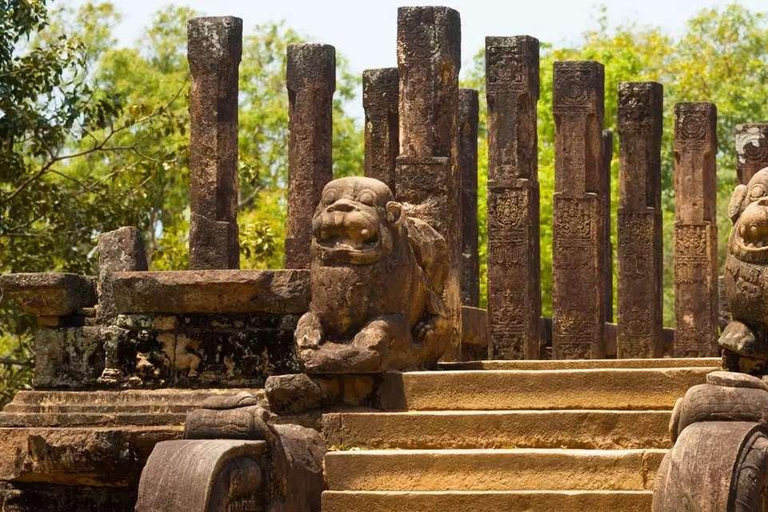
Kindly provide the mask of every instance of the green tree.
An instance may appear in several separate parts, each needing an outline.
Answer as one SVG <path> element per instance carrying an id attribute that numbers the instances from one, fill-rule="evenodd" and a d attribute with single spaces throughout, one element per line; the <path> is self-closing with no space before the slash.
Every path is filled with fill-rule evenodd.
<path id="1" fill-rule="evenodd" d="M 733 128 L 738 123 L 768 120 L 768 105 L 763 100 L 768 94 L 768 46 L 768 25 L 765 13 L 752 11 L 736 3 L 720 8 L 702 10 L 687 23 L 685 32 L 678 38 L 673 38 L 658 28 L 626 24 L 611 28 L 603 10 L 598 12 L 597 29 L 584 34 L 578 44 L 568 48 L 556 48 L 549 44 L 542 44 L 541 75 L 541 97 L 538 105 L 539 173 L 541 192 L 541 237 L 543 305 L 545 314 L 551 314 L 552 195 L 554 191 L 554 122 L 552 114 L 552 85 L 553 63 L 558 60 L 596 60 L 604 64 L 606 81 L 605 128 L 616 132 L 617 90 L 619 82 L 651 80 L 661 82 L 665 87 L 664 130 L 662 157 L 662 194 L 664 225 L 664 289 L 665 325 L 674 325 L 673 260 L 674 193 L 672 188 L 674 103 L 686 101 L 709 101 L 718 104 L 718 193 L 719 249 L 721 265 L 725 255 L 725 244 L 730 227 L 726 212 L 728 200 L 736 182 Z M 479 89 L 484 102 L 484 51 L 480 50 L 462 85 Z M 618 201 L 618 141 L 616 137 L 612 170 L 613 241 L 616 248 L 616 205 Z M 487 170 L 487 148 L 485 137 L 480 138 L 479 181 L 485 181 Z M 486 243 L 485 223 L 486 219 L 485 198 L 481 197 L 480 223 L 482 248 Z M 485 107 L 481 108 L 481 134 L 485 128 Z M 614 274 L 614 287 L 618 278 Z"/>
<path id="2" fill-rule="evenodd" d="M 188 69 L 186 61 L 186 22 L 198 13 L 186 8 L 170 7 L 160 9 L 136 46 L 118 47 L 111 32 L 121 18 L 110 2 L 84 4 L 77 12 L 66 8 L 47 13 L 45 1 L 0 1 L 0 47 L 0 242 L 2 249 L 0 272 L 62 270 L 87 274 L 95 273 L 95 246 L 99 233 L 125 225 L 136 225 L 143 231 L 153 269 L 181 269 L 187 265 L 188 195 Z M 287 172 L 287 93 L 284 86 L 286 45 L 304 38 L 279 22 L 256 27 L 245 35 L 241 69 L 240 206 L 242 261 L 244 268 L 281 267 Z M 334 172 L 343 176 L 357 171 L 362 158 L 362 137 L 359 122 L 344 113 L 343 105 L 353 99 L 358 80 L 349 73 L 344 56 L 338 56 L 339 77 L 334 105 Z M 10 368 L 13 375 L 0 374 L 0 384 L 14 389 L 28 381 L 30 335 L 34 321 L 7 304 L 0 311 L 0 373 Z M 0 395 L 0 404 L 11 395 Z"/>

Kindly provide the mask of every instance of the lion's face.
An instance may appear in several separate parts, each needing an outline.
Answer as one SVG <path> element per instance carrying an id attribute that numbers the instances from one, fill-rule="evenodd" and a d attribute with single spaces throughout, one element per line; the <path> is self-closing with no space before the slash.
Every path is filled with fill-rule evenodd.
<path id="1" fill-rule="evenodd" d="M 746 186 L 740 184 L 734 192 L 729 207 L 729 214 L 734 224 L 731 233 L 729 244 L 729 249 L 733 256 L 744 262 L 762 264 L 768 264 L 768 167 L 756 173 Z"/>
<path id="2" fill-rule="evenodd" d="M 313 218 L 313 248 L 323 261 L 331 263 L 369 264 L 377 261 L 392 252 L 393 238 L 393 230 L 398 229 L 401 221 L 402 213 L 400 204 L 393 201 L 393 194 L 385 184 L 372 178 L 350 177 L 334 180 L 325 186 L 320 203 Z"/>

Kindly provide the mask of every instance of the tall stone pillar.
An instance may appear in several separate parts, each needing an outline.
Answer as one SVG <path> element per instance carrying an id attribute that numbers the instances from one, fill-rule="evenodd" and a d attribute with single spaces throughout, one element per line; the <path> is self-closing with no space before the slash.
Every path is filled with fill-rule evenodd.
<path id="1" fill-rule="evenodd" d="M 466 306 L 479 307 L 479 284 L 478 220 L 477 212 L 478 202 L 478 179 L 477 181 L 479 103 L 477 91 L 472 89 L 460 89 L 459 94 L 459 167 L 461 175 L 462 231 L 462 273 L 461 290 L 462 304 Z"/>
<path id="2" fill-rule="evenodd" d="M 458 78 L 460 67 L 461 32 L 459 12 L 445 7 L 403 7 L 398 9 L 397 47 L 399 76 L 399 119 L 400 151 L 396 165 L 396 197 L 405 204 L 409 213 L 428 222 L 446 238 L 450 254 L 450 269 L 444 292 L 445 302 L 451 319 L 452 331 L 451 347 L 445 354 L 446 359 L 461 359 L 461 178 L 458 162 Z"/>
<path id="3" fill-rule="evenodd" d="M 676 328 L 674 354 L 679 357 L 698 357 L 717 356 L 719 352 L 717 341 L 718 316 L 717 252 L 716 195 L 716 162 L 717 142 L 716 129 L 717 113 L 715 105 L 710 103 L 680 103 L 675 106 L 675 133 L 674 146 L 675 154 L 674 185 L 676 202 L 674 259 Z"/>
<path id="4" fill-rule="evenodd" d="M 486 83 L 488 110 L 488 186 L 487 194 L 488 266 L 488 303 L 490 343 L 490 358 L 495 359 L 536 359 L 540 357 L 540 324 L 541 306 L 539 228 L 539 196 L 537 142 L 537 103 L 539 95 L 539 41 L 528 36 L 486 38 Z"/>
<path id="5" fill-rule="evenodd" d="M 191 76 L 190 109 L 190 204 L 189 265 L 191 269 L 218 269 L 239 268 L 239 247 L 237 218 L 238 196 L 237 164 L 238 160 L 238 90 L 239 66 L 242 50 L 242 20 L 234 17 L 206 17 L 191 19 L 188 24 L 188 59 Z"/>
<path id="6" fill-rule="evenodd" d="M 557 359 L 601 358 L 605 356 L 605 231 L 607 226 L 602 156 L 603 152 L 602 124 L 604 108 L 604 72 L 602 64 L 592 61 L 556 62 L 554 66 L 554 86 L 553 107 L 556 126 L 556 152 L 553 241 L 553 356 Z"/>
<path id="7" fill-rule="evenodd" d="M 604 199 L 604 210 L 603 214 L 605 219 L 604 243 L 605 257 L 604 277 L 605 281 L 605 322 L 613 322 L 613 247 L 611 239 L 611 166 L 613 155 L 613 141 L 614 139 L 612 130 L 603 130 L 602 137 L 601 176 L 603 181 L 602 192 Z"/>
<path id="8" fill-rule="evenodd" d="M 663 87 L 655 82 L 623 83 L 619 85 L 618 126 L 620 141 L 620 157 L 618 227 L 618 358 L 642 358 L 659 357 L 663 355 L 662 311 L 663 295 L 661 187 L 661 147 L 663 123 Z"/>
<path id="9" fill-rule="evenodd" d="M 383 68 L 363 71 L 363 103 L 365 114 L 365 175 L 382 181 L 395 191 L 395 164 L 399 149 L 398 102 L 398 95 L 399 77 L 397 68 Z"/>
<path id="10" fill-rule="evenodd" d="M 285 268 L 309 268 L 312 230 L 312 218 L 321 196 L 323 188 L 332 178 L 332 101 L 335 88 L 335 49 L 328 44 L 289 44 L 287 52 L 287 85 L 289 97 L 289 175 L 287 233 L 285 243 Z"/>
<path id="11" fill-rule="evenodd" d="M 737 160 L 737 173 L 740 184 L 746 184 L 756 172 L 768 166 L 768 123 L 751 123 L 745 124 L 737 125 L 735 129 L 735 136 Z"/>

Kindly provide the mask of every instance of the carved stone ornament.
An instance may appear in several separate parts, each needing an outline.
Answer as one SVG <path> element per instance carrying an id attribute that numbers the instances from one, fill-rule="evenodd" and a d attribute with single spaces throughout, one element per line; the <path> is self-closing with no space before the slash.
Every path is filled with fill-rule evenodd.
<path id="1" fill-rule="evenodd" d="M 377 373 L 394 369 L 400 370 L 434 366 L 445 350 L 449 334 L 441 296 L 448 267 L 447 247 L 444 238 L 425 222 L 407 216 L 400 203 L 394 201 L 392 192 L 385 184 L 372 178 L 350 177 L 332 181 L 325 188 L 313 219 L 310 310 L 299 319 L 295 335 L 296 349 L 307 373 Z"/>
<path id="2" fill-rule="evenodd" d="M 675 446 L 666 455 L 659 468 L 654 488 L 653 512 L 763 512 L 768 511 L 768 412 L 768 386 L 760 379 L 747 375 L 728 372 L 712 372 L 707 377 L 707 383 L 692 387 L 676 404 L 670 424 L 670 433 Z"/>
<path id="3" fill-rule="evenodd" d="M 719 339 L 719 344 L 725 351 L 726 365 L 732 370 L 764 375 L 768 361 L 768 277 L 768 167 L 756 173 L 746 185 L 738 185 L 733 193 L 728 211 L 733 224 L 728 243 L 728 252 L 724 277 L 727 299 L 732 311 L 732 320 L 723 331 Z"/>

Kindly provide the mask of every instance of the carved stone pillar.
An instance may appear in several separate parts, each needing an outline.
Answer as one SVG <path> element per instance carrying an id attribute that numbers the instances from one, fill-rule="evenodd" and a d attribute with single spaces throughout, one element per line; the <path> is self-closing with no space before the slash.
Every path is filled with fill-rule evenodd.
<path id="1" fill-rule="evenodd" d="M 737 172 L 739 183 L 746 185 L 754 174 L 763 168 L 768 167 L 768 123 L 753 123 L 737 125 L 735 129 L 735 137 L 737 160 Z"/>
<path id="2" fill-rule="evenodd" d="M 700 357 L 717 356 L 719 352 L 717 341 L 718 315 L 716 196 L 716 160 L 717 144 L 716 129 L 717 113 L 715 105 L 710 103 L 680 103 L 675 106 L 675 161 L 674 178 L 676 205 L 674 258 L 676 331 L 675 336 L 675 355 L 679 357 Z"/>
<path id="3" fill-rule="evenodd" d="M 461 285 L 462 305 L 466 306 L 479 307 L 479 266 L 477 201 L 478 193 L 477 166 L 479 109 L 478 92 L 472 89 L 459 89 L 459 165 L 462 183 L 462 280 Z"/>
<path id="4" fill-rule="evenodd" d="M 487 198 L 488 210 L 488 303 L 490 343 L 490 358 L 495 359 L 535 359 L 540 357 L 540 341 L 539 328 L 541 309 L 539 229 L 539 194 L 537 152 L 537 103 L 539 95 L 539 41 L 529 36 L 486 37 L 486 78 L 487 82 L 489 169 Z"/>
<path id="5" fill-rule="evenodd" d="M 618 252 L 619 266 L 618 289 L 618 358 L 640 358 L 659 357 L 663 356 L 662 317 L 663 292 L 661 190 L 661 146 L 663 122 L 663 87 L 656 82 L 620 83 L 619 90 L 618 125 L 620 140 L 620 189 L 618 219 Z"/>
<path id="6" fill-rule="evenodd" d="M 189 265 L 191 269 L 239 269 L 239 247 L 237 217 L 238 185 L 237 176 L 238 146 L 238 81 L 242 47 L 242 20 L 234 17 L 205 17 L 190 20 L 188 26 L 188 58 L 191 76 L 190 107 L 190 202 Z"/>
<path id="7" fill-rule="evenodd" d="M 450 255 L 450 269 L 444 292 L 444 297 L 451 323 L 451 346 L 444 357 L 449 360 L 460 358 L 461 350 L 461 178 L 458 160 L 458 78 L 460 67 L 460 13 L 445 7 L 403 7 L 398 10 L 398 42 L 400 150 L 396 165 L 396 198 L 405 205 L 409 214 L 428 222 L 446 238 Z"/>
<path id="8" fill-rule="evenodd" d="M 607 225 L 605 214 L 605 184 L 602 161 L 603 147 L 602 124 L 604 104 L 604 70 L 601 64 L 591 61 L 576 62 L 556 62 L 554 69 L 554 91 L 553 104 L 556 127 L 556 152 L 553 241 L 553 357 L 560 359 L 601 358 L 605 356 L 604 325 L 605 321 L 605 232 Z"/>
<path id="9" fill-rule="evenodd" d="M 399 77 L 397 68 L 383 68 L 363 71 L 363 104 L 365 112 L 365 175 L 382 181 L 395 191 L 395 163 L 399 150 L 398 101 L 398 95 Z"/>
<path id="10" fill-rule="evenodd" d="M 285 268 L 309 268 L 312 225 L 312 219 L 324 187 L 332 178 L 332 101 L 335 88 L 335 50 L 333 46 L 318 44 L 293 44 L 288 46 L 287 85 L 289 97 L 289 176 L 287 232 L 285 243 Z"/>

